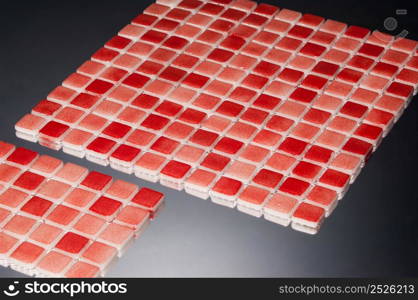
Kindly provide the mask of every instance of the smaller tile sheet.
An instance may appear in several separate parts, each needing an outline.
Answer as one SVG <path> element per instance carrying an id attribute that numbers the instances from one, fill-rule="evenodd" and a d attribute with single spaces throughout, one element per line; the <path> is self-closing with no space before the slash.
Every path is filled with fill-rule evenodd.
<path id="1" fill-rule="evenodd" d="M 94 277 L 104 275 L 111 262 L 122 255 L 127 248 L 141 233 L 163 205 L 163 194 L 153 190 L 120 180 L 114 180 L 108 175 L 93 171 L 72 163 L 64 163 L 58 159 L 0 141 L 0 265 L 7 267 L 31 276 L 48 277 Z"/>

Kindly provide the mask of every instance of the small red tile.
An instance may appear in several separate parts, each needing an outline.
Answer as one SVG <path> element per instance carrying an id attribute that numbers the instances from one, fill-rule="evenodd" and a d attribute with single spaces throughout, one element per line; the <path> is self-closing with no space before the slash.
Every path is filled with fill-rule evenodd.
<path id="1" fill-rule="evenodd" d="M 279 173 L 272 171 L 268 169 L 261 169 L 256 175 L 253 179 L 253 182 L 268 188 L 274 189 L 279 184 L 283 177 L 283 175 Z"/>
<path id="2" fill-rule="evenodd" d="M 278 150 L 280 150 L 296 156 L 302 154 L 308 144 L 305 142 L 294 138 L 288 137 L 279 145 Z"/>
<path id="3" fill-rule="evenodd" d="M 280 191 L 296 196 L 300 196 L 304 193 L 305 193 L 308 188 L 310 185 L 308 182 L 291 177 L 288 177 L 281 185 L 279 188 Z"/>
<path id="4" fill-rule="evenodd" d="M 8 156 L 7 161 L 15 163 L 21 165 L 28 165 L 32 162 L 38 157 L 37 153 L 28 149 L 22 147 L 18 147 Z"/>
<path id="5" fill-rule="evenodd" d="M 285 132 L 289 130 L 291 126 L 295 123 L 292 120 L 281 116 L 275 115 L 270 118 L 267 123 L 266 126 L 268 128 L 278 132 Z"/>
<path id="6" fill-rule="evenodd" d="M 219 135 L 213 132 L 204 130 L 203 129 L 199 129 L 191 136 L 190 141 L 190 142 L 206 147 L 210 147 L 215 142 Z"/>
<path id="7" fill-rule="evenodd" d="M 156 130 L 160 130 L 166 126 L 168 124 L 169 120 L 167 118 L 153 114 L 150 114 L 141 124 L 141 126 L 151 129 Z"/>
<path id="8" fill-rule="evenodd" d="M 353 25 L 352 25 L 348 27 L 344 34 L 345 35 L 353 38 L 360 39 L 364 39 L 370 34 L 370 30 L 369 30 L 365 28 Z"/>
<path id="9" fill-rule="evenodd" d="M 356 138 L 350 138 L 345 144 L 342 149 L 346 151 L 364 156 L 367 160 L 368 157 L 371 153 L 373 146 L 369 143 Z"/>
<path id="10" fill-rule="evenodd" d="M 120 145 L 111 155 L 111 157 L 125 162 L 131 162 L 140 154 L 141 150 L 137 148 L 131 146 L 125 145 Z"/>
<path id="11" fill-rule="evenodd" d="M 188 172 L 191 168 L 191 166 L 187 164 L 178 161 L 172 160 L 166 164 L 161 171 L 161 174 L 177 179 L 180 179 L 184 177 Z"/>
<path id="12" fill-rule="evenodd" d="M 310 103 L 314 100 L 317 95 L 317 93 L 311 90 L 299 87 L 289 96 L 290 99 L 301 102 L 306 103 Z"/>
<path id="13" fill-rule="evenodd" d="M 349 101 L 344 104 L 344 106 L 340 109 L 340 113 L 355 118 L 362 118 L 365 114 L 367 112 L 368 108 L 367 106 L 362 105 Z"/>
<path id="14" fill-rule="evenodd" d="M 107 217 L 115 215 L 117 211 L 121 208 L 122 204 L 121 202 L 104 196 L 102 196 L 98 199 L 97 199 L 89 209 L 91 211 L 103 216 Z"/>
<path id="15" fill-rule="evenodd" d="M 85 237 L 72 232 L 67 232 L 60 240 L 55 247 L 66 252 L 73 254 L 77 254 L 81 252 L 88 243 L 89 241 L 90 240 Z"/>
<path id="16" fill-rule="evenodd" d="M 155 211 L 165 196 L 161 193 L 145 187 L 140 189 L 136 195 L 131 199 L 132 203 L 136 204 L 148 210 Z"/>
<path id="17" fill-rule="evenodd" d="M 105 154 L 110 152 L 116 144 L 116 142 L 112 140 L 106 138 L 100 137 L 98 137 L 91 142 L 90 142 L 86 148 L 88 150 L 94 151 L 94 152 L 102 154 Z"/>
<path id="18" fill-rule="evenodd" d="M 44 181 L 45 179 L 46 178 L 42 176 L 31 172 L 30 171 L 26 171 L 19 176 L 13 184 L 18 187 L 22 188 L 26 190 L 33 191 L 37 189 Z"/>
<path id="19" fill-rule="evenodd" d="M 216 153 L 211 152 L 213 153 L 209 153 L 201 163 L 201 167 L 205 167 L 215 171 L 222 171 L 230 161 L 230 158 L 227 157 Z"/>
<path id="20" fill-rule="evenodd" d="M 239 191 L 242 185 L 240 181 L 229 178 L 228 177 L 222 176 L 216 183 L 213 188 L 213 191 L 222 194 L 229 196 L 231 196 L 236 195 Z"/>
<path id="21" fill-rule="evenodd" d="M 101 191 L 102 190 L 111 182 L 112 178 L 112 177 L 102 173 L 95 171 L 91 171 L 84 179 L 80 184 L 81 185 L 97 191 Z"/>
<path id="22" fill-rule="evenodd" d="M 176 141 L 162 136 L 162 137 L 159 138 L 152 144 L 150 148 L 155 151 L 165 154 L 169 155 L 173 153 L 179 145 L 180 143 Z"/>

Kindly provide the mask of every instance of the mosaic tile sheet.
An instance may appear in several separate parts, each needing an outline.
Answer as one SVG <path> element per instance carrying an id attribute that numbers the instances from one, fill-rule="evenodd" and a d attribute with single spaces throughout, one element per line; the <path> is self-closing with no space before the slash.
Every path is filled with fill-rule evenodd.
<path id="1" fill-rule="evenodd" d="M 400 116 L 417 88 L 418 80 L 417 42 L 405 38 L 397 39 L 386 34 L 308 14 L 244 0 L 180 1 L 160 0 L 148 7 L 94 54 L 16 124 L 16 132 L 19 137 L 104 165 L 176 189 L 215 202 L 273 222 L 309 233 L 316 233 L 325 217 L 329 216 L 372 153 Z"/>
<path id="2" fill-rule="evenodd" d="M 39 154 L 25 148 L 17 148 L 13 145 L 0 141 L 0 265 L 7 267 L 31 276 L 50 277 L 94 277 L 104 275 L 111 263 L 121 256 L 134 239 L 138 237 L 163 204 L 163 194 L 147 188 L 140 188 L 136 185 L 122 180 L 113 180 L 110 176 L 94 171 L 89 172 L 86 168 L 70 163 L 65 163 L 53 157 Z"/>

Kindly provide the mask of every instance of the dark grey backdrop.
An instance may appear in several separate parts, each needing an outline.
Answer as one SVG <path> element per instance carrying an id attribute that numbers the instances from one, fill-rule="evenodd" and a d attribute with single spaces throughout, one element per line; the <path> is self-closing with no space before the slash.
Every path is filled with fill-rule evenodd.
<path id="1" fill-rule="evenodd" d="M 53 1 L 3 1 L 0 11 L 0 127 L 0 139 L 105 172 L 117 177 L 161 190 L 166 194 L 166 208 L 144 234 L 111 269 L 107 276 L 141 277 L 182 276 L 272 276 L 276 277 L 299 276 L 418 276 L 418 265 L 417 128 L 417 98 L 413 99 L 412 104 L 384 141 L 330 218 L 326 222 L 318 235 L 310 236 L 197 198 L 137 179 L 112 170 L 15 138 L 13 124 L 25 113 L 120 29 L 145 8 L 152 1 L 95 1 L 91 0 Z M 414 40 L 418 37 L 416 8 L 403 1 L 358 1 L 354 0 L 336 1 L 283 0 L 279 1 L 264 1 L 284 7 L 311 13 L 357 25 L 383 29 L 383 21 L 393 15 L 398 19 L 398 27 L 393 33 L 406 29 Z M 21 276 L 8 269 L 0 268 L 0 276 Z M 408 16 L 395 16 L 396 9 L 408 9 Z"/>

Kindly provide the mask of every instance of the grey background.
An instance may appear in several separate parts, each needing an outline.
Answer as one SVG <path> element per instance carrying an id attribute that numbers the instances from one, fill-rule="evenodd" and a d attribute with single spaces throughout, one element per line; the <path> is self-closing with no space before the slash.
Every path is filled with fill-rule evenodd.
<path id="1" fill-rule="evenodd" d="M 318 235 L 310 236 L 194 197 L 111 170 L 16 138 L 13 127 L 17 120 L 83 62 L 106 41 L 146 7 L 152 1 L 79 1 L 10 1 L 3 3 L 0 12 L 0 129 L 0 139 L 107 173 L 113 176 L 157 189 L 166 194 L 166 207 L 143 235 L 111 269 L 107 276 L 118 277 L 158 277 L 233 276 L 246 277 L 395 276 L 418 276 L 418 241 L 417 152 L 417 102 L 416 98 L 373 156 L 363 171 L 330 218 L 327 219 Z M 410 32 L 409 38 L 418 39 L 416 8 L 406 1 L 313 1 L 278 1 L 264 1 L 284 7 L 374 29 L 382 29 L 386 17 L 395 16 L 396 9 L 408 9 L 408 16 L 397 16 L 400 25 L 393 33 L 406 29 Z M 22 276 L 8 269 L 0 268 L 0 277 Z"/>

